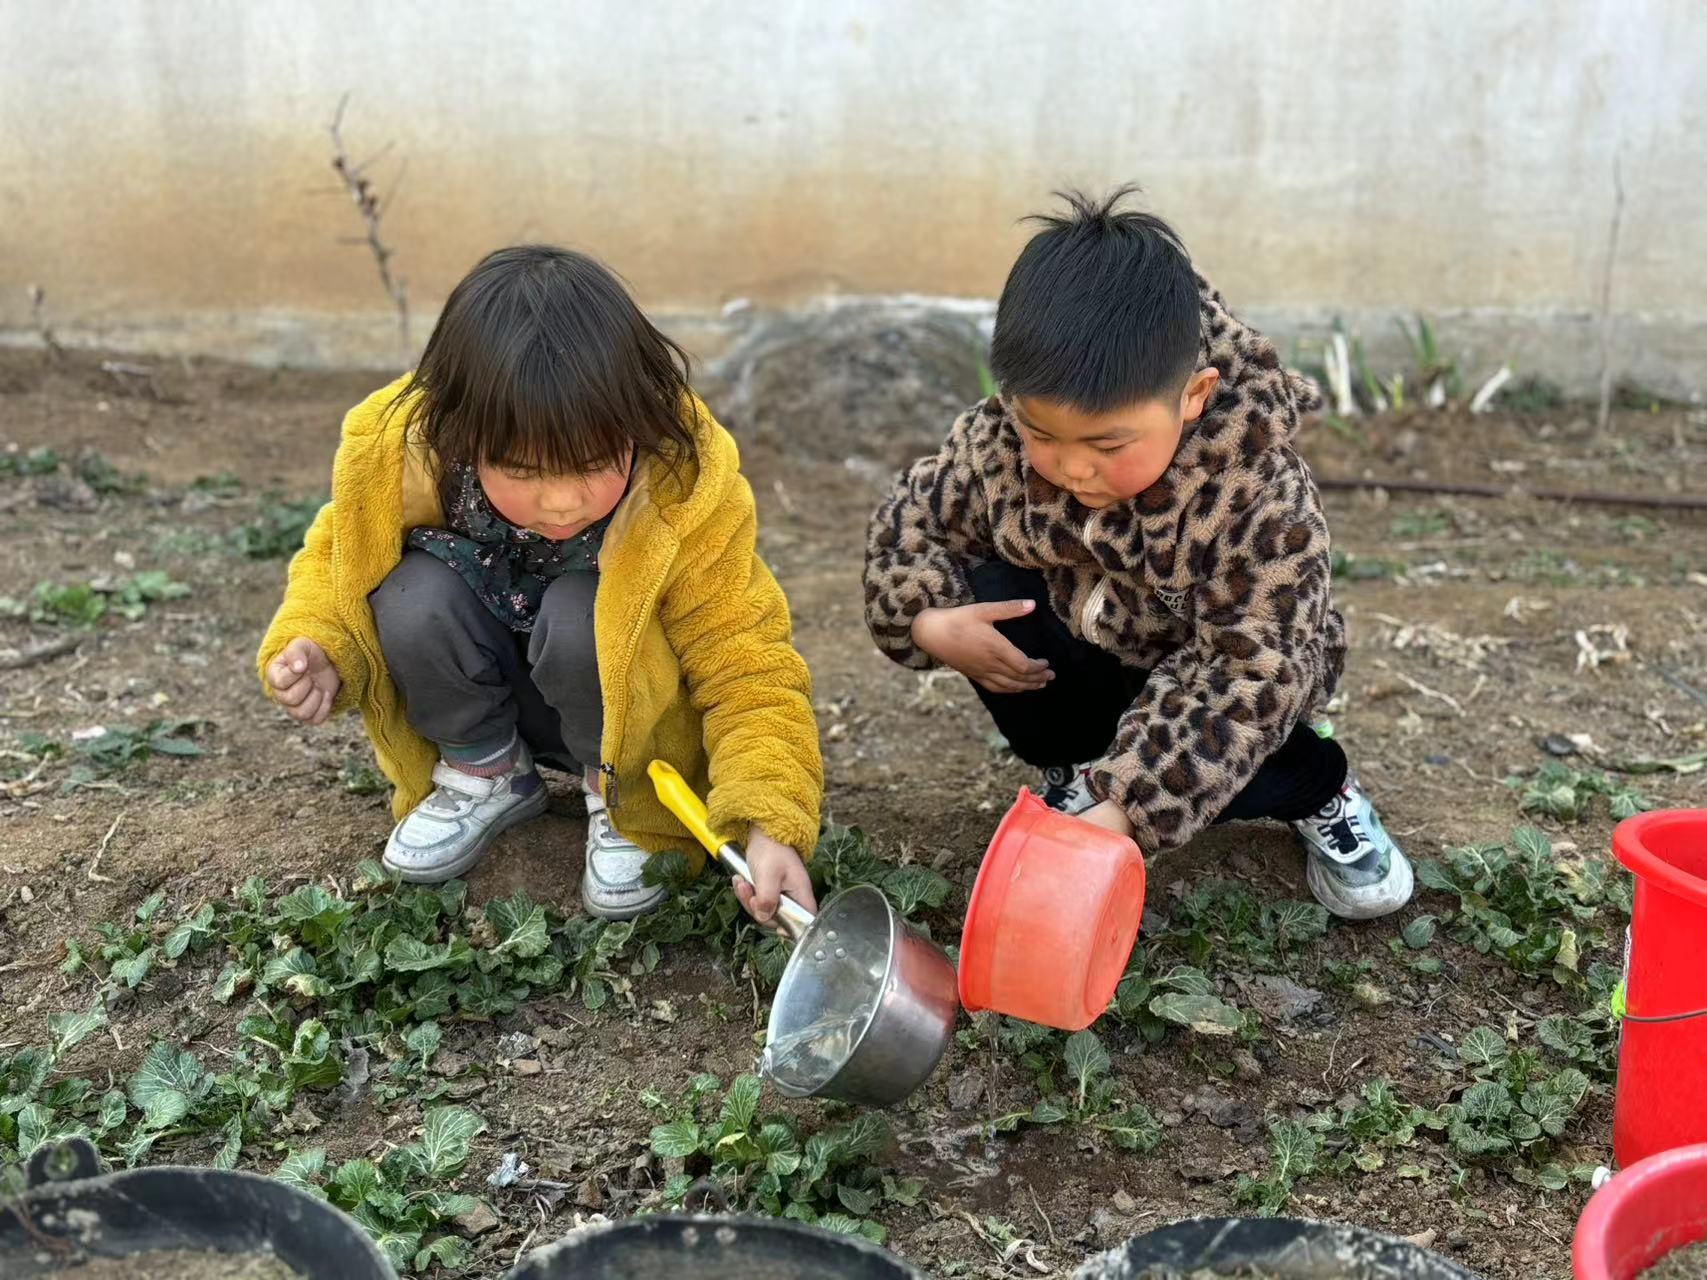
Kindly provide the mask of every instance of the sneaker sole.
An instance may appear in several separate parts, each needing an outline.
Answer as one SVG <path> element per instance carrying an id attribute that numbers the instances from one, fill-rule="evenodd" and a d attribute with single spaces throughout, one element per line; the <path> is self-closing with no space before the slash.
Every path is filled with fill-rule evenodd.
<path id="1" fill-rule="evenodd" d="M 1306 881 L 1313 895 L 1332 914 L 1339 918 L 1356 921 L 1372 920 L 1394 913 L 1408 904 L 1414 893 L 1414 872 L 1407 858 L 1395 848 L 1391 856 L 1397 860 L 1392 874 L 1378 885 L 1369 887 L 1381 891 L 1378 898 L 1354 898 L 1346 895 L 1341 889 L 1319 866 L 1315 854 L 1307 852 Z"/>
<path id="2" fill-rule="evenodd" d="M 440 883 L 464 875 L 479 862 L 497 837 L 514 826 L 542 815 L 549 805 L 549 794 L 543 784 L 535 794 L 519 805 L 507 811 L 490 825 L 476 842 L 453 861 L 431 867 L 405 867 L 396 865 L 391 861 L 389 848 L 382 858 L 382 865 L 405 882 L 424 884 Z"/>
<path id="3" fill-rule="evenodd" d="M 595 903 L 590 897 L 584 875 L 581 890 L 581 898 L 584 909 L 588 914 L 597 918 L 617 922 L 631 920 L 651 912 L 661 905 L 668 895 L 667 890 L 632 906 L 616 907 L 606 907 Z"/>

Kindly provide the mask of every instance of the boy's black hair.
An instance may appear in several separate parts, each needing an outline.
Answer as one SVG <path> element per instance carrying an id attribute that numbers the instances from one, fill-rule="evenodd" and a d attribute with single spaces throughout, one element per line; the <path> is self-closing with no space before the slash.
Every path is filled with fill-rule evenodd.
<path id="1" fill-rule="evenodd" d="M 1171 226 L 1154 214 L 1118 208 L 1138 188 L 1124 185 L 1099 202 L 1076 190 L 1056 193 L 1068 206 L 1066 213 L 1032 216 L 1045 227 L 1026 244 L 1008 276 L 998 306 L 990 359 L 991 370 L 1005 393 L 1066 404 L 1084 412 L 1101 413 L 1143 400 L 1177 396 L 1200 359 L 1201 324 L 1198 288 L 1189 256 Z"/>
<path id="2" fill-rule="evenodd" d="M 611 270 L 584 254 L 547 245 L 521 245 L 491 252 L 452 290 L 398 405 L 407 405 L 410 426 L 442 463 L 514 467 L 554 474 L 584 474 L 627 463 L 632 451 L 659 456 L 672 464 L 692 455 L 691 415 L 695 403 L 688 385 L 689 361 L 682 349 L 652 325 Z"/>

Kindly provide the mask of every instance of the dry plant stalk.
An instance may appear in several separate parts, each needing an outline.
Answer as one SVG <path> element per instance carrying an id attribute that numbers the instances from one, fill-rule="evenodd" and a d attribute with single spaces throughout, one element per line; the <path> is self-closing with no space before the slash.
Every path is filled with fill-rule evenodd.
<path id="1" fill-rule="evenodd" d="M 350 96 L 346 91 L 328 128 L 333 148 L 332 167 L 338 175 L 365 225 L 365 236 L 346 238 L 345 243 L 366 243 L 374 259 L 382 285 L 397 312 L 400 338 L 406 352 L 410 346 L 410 327 L 406 280 L 393 274 L 391 263 L 395 251 L 383 238 L 382 221 L 396 195 L 407 167 L 405 160 L 389 193 L 382 198 L 366 171 L 390 150 L 390 143 L 362 164 L 352 164 L 342 136 L 341 127 Z"/>
<path id="2" fill-rule="evenodd" d="M 63 354 L 64 350 L 46 317 L 45 310 L 46 292 L 40 285 L 32 283 L 25 288 L 31 304 L 31 321 L 49 359 L 57 361 Z"/>
<path id="3" fill-rule="evenodd" d="M 1615 154 L 1613 165 L 1614 203 L 1610 222 L 1607 254 L 1603 270 L 1600 305 L 1600 375 L 1597 431 L 1603 435 L 1609 427 L 1613 392 L 1612 330 L 1613 321 L 1612 304 L 1614 277 L 1625 198 L 1625 193 L 1621 177 L 1621 157 Z"/>

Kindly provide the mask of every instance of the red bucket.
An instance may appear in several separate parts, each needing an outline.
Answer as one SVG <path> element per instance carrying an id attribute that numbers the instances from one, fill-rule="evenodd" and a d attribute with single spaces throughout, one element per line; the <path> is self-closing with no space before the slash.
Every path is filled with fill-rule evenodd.
<path id="1" fill-rule="evenodd" d="M 1628 948 L 1624 1019 L 1621 1034 L 1613 1136 L 1615 1160 L 1625 1168 L 1669 1148 L 1707 1142 L 1707 891 L 1707 810 L 1679 810 L 1644 813 L 1620 823 L 1612 838 L 1616 857 L 1635 874 L 1635 893 Z"/>
<path id="2" fill-rule="evenodd" d="M 1668 1253 L 1707 1238 L 1707 1148 L 1707 1144 L 1672 1149 L 1643 1160 L 1617 1174 L 1594 1194 L 1578 1223 L 1572 1244 L 1575 1280 L 1633 1280 Z"/>
<path id="3" fill-rule="evenodd" d="M 967 1011 L 991 1010 L 1058 1029 L 1076 1031 L 1089 1026 L 1105 1011 L 1125 971 L 1138 931 L 1146 888 L 1142 854 L 1131 839 L 1053 810 L 1024 788 L 992 838 L 969 901 L 959 954 L 958 979 L 960 1000 Z"/>

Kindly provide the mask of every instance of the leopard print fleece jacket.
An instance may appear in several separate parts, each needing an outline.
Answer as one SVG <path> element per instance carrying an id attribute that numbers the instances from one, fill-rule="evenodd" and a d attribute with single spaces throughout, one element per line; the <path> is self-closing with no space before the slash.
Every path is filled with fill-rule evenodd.
<path id="1" fill-rule="evenodd" d="M 1093 792 L 1124 807 L 1146 852 L 1180 846 L 1213 821 L 1306 715 L 1330 697 L 1344 668 L 1344 623 L 1331 601 L 1329 537 L 1314 480 L 1292 445 L 1302 415 L 1321 407 L 1315 384 L 1283 368 L 1273 343 L 1229 314 L 1217 292 L 1200 279 L 1204 365 L 1220 371 L 1219 388 L 1158 482 L 1134 498 L 1092 513 L 1028 468 L 1015 420 L 999 396 L 970 409 L 956 421 L 942 450 L 905 471 L 870 523 L 864 583 L 868 626 L 882 651 L 904 666 L 923 669 L 935 664 L 911 643 L 911 622 L 923 609 L 971 604 L 968 569 L 995 559 L 1043 573 L 1054 610 L 1074 633 L 1150 675 L 1138 699 L 1124 714 L 1108 754 L 1090 773 Z"/>

